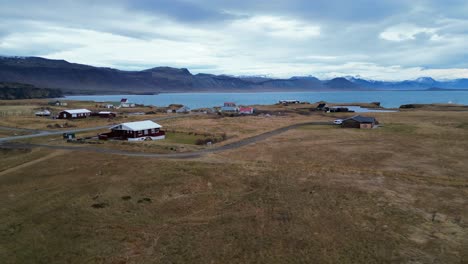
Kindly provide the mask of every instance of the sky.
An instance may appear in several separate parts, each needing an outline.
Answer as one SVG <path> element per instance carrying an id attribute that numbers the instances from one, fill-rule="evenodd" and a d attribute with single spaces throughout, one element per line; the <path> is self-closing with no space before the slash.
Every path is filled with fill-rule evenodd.
<path id="1" fill-rule="evenodd" d="M 56 0 L 0 0 L 0 55 L 15 56 L 35 56 L 125 70 L 141 70 L 159 66 L 187 68 L 193 73 L 206 73 L 236 75 L 251 75 L 284 78 L 295 76 L 314 76 L 324 79 L 342 76 L 356 76 L 369 79 L 390 80 L 402 80 L 428 76 L 438 79 L 468 78 L 468 1 L 464 0 L 341 0 L 144 0 Z"/>

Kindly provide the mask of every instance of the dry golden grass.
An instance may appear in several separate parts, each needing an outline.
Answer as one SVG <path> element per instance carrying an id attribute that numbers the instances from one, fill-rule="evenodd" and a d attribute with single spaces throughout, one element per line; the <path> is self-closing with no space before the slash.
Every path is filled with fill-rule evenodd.
<path id="1" fill-rule="evenodd" d="M 63 125 L 67 124 L 72 127 L 58 128 L 51 128 L 57 130 L 74 128 L 82 128 L 107 125 L 116 123 L 137 121 L 157 118 L 167 116 L 167 114 L 160 113 L 147 115 L 139 115 L 133 116 L 128 113 L 145 112 L 149 112 L 155 109 L 150 107 L 111 109 L 98 108 L 96 102 L 78 101 L 64 101 L 68 103 L 67 107 L 50 106 L 46 103 L 50 100 L 38 100 L 24 100 L 0 101 L 0 126 L 4 126 L 25 128 L 41 130 L 50 130 L 47 125 Z M 117 113 L 117 118 L 109 120 L 105 118 L 93 117 L 84 119 L 66 120 L 59 120 L 46 117 L 35 117 L 34 113 L 43 108 L 49 108 L 53 115 L 57 115 L 61 111 L 67 109 L 74 109 L 85 108 L 94 111 L 111 111 Z"/>
<path id="2" fill-rule="evenodd" d="M 53 152 L 48 150 L 1 152 L 0 168 L 23 165 L 17 170 L 0 177 L 0 255 L 5 263 L 219 263 L 461 263 L 468 262 L 468 176 L 468 139 L 467 112 L 442 112 L 410 111 L 399 113 L 380 113 L 375 115 L 384 126 L 373 130 L 340 129 L 334 126 L 305 126 L 242 148 L 187 160 L 171 160 L 130 157 L 71 151 L 38 163 L 28 163 Z M 224 132 L 236 139 L 253 135 L 292 123 L 328 119 L 320 115 L 305 116 L 292 114 L 285 117 L 212 118 L 207 116 L 186 120 L 165 120 L 163 126 L 180 131 Z M 341 116 L 334 114 L 329 119 Z"/>

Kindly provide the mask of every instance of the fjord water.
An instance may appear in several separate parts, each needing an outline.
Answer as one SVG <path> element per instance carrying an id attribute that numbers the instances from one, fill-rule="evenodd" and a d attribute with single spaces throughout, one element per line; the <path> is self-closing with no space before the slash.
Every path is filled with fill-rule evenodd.
<path id="1" fill-rule="evenodd" d="M 263 105 L 276 103 L 280 100 L 286 100 L 290 99 L 311 102 L 323 101 L 337 103 L 374 102 L 381 102 L 382 107 L 391 108 L 397 108 L 401 105 L 415 103 L 439 103 L 468 104 L 468 91 L 348 91 L 344 92 L 272 92 L 250 93 L 165 93 L 154 95 L 103 95 L 81 96 L 67 96 L 66 99 L 71 100 L 81 100 L 101 102 L 111 102 L 120 101 L 121 98 L 128 98 L 131 102 L 139 104 L 162 106 L 166 106 L 170 104 L 182 104 L 192 108 L 196 108 L 220 106 L 227 101 L 234 102 L 240 105 Z"/>

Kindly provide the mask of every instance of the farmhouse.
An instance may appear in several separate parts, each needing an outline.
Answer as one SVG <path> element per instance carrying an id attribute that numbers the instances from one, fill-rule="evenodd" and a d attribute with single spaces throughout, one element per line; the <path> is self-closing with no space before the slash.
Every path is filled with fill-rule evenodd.
<path id="1" fill-rule="evenodd" d="M 224 102 L 224 106 L 221 107 L 220 112 L 227 113 L 236 113 L 240 110 L 239 109 L 236 105 L 236 103 L 232 102 Z"/>
<path id="2" fill-rule="evenodd" d="M 126 98 L 122 98 L 120 102 L 120 107 L 125 108 L 131 108 L 135 107 L 135 104 L 134 103 L 130 103 L 128 99 Z"/>
<path id="3" fill-rule="evenodd" d="M 239 114 L 253 114 L 254 112 L 254 108 L 252 107 L 240 107 L 239 110 Z"/>
<path id="4" fill-rule="evenodd" d="M 72 119 L 85 118 L 90 116 L 91 115 L 91 111 L 86 109 L 75 109 L 71 110 L 66 110 L 62 111 L 59 113 L 57 118 L 60 119 Z"/>
<path id="5" fill-rule="evenodd" d="M 352 128 L 369 129 L 374 128 L 378 123 L 378 121 L 373 117 L 366 117 L 358 115 L 343 120 L 341 126 L 347 128 Z"/>
<path id="6" fill-rule="evenodd" d="M 120 124 L 115 126 L 111 127 L 111 132 L 102 134 L 99 135 L 99 139 L 105 140 L 109 139 L 113 139 L 133 141 L 154 140 L 165 139 L 165 132 L 160 130 L 162 126 L 150 120 L 145 121 L 129 122 Z"/>

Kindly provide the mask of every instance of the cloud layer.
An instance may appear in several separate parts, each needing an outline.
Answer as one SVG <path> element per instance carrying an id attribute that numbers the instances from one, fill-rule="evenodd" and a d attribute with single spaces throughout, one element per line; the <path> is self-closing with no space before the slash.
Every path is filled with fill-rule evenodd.
<path id="1" fill-rule="evenodd" d="M 331 78 L 336 76 L 357 75 L 367 78 L 390 80 L 412 79 L 423 76 L 431 76 L 438 79 L 468 78 L 468 2 L 457 0 L 440 1 L 432 0 L 387 0 L 377 1 L 363 0 L 349 1 L 327 0 L 310 1 L 306 0 L 272 0 L 242 1 L 218 0 L 145 0 L 60 1 L 0 0 L 0 55 L 41 56 L 100 66 L 137 70 L 162 65 L 188 68 L 195 73 L 202 72 L 239 75 L 264 75 L 276 77 L 288 77 L 296 75 L 313 75 L 322 78 Z"/>

